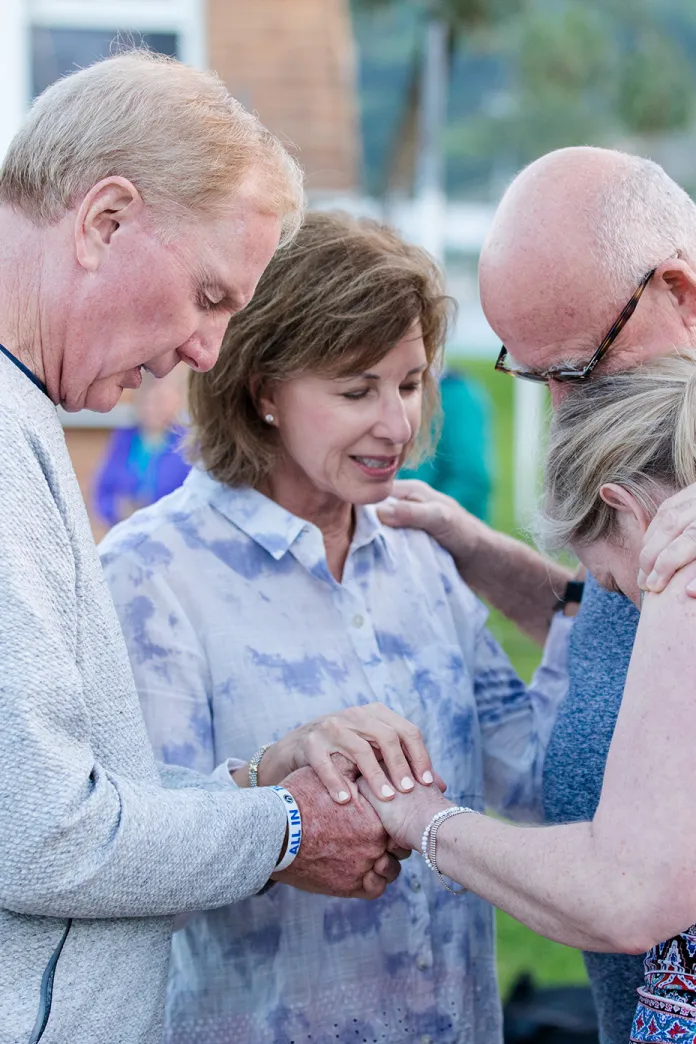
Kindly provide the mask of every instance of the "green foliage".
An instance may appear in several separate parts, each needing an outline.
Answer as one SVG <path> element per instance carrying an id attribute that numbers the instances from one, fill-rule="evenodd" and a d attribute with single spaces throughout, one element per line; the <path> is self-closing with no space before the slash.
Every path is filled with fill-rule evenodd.
<path id="1" fill-rule="evenodd" d="M 618 113 L 624 124 L 634 132 L 650 135 L 687 126 L 694 114 L 693 96 L 694 78 L 685 54 L 663 35 L 650 27 L 639 35 L 634 46 L 626 56 L 620 78 L 617 105 Z"/>
<path id="2" fill-rule="evenodd" d="M 462 186 L 468 181 L 485 188 L 496 175 L 505 182 L 514 171 L 544 152 L 571 144 L 612 144 L 626 136 L 651 136 L 687 128 L 693 123 L 696 94 L 696 4 L 691 0 L 353 0 L 358 31 L 369 72 L 362 91 L 366 136 L 366 160 L 373 179 L 375 163 L 383 169 L 378 183 L 385 185 L 384 171 L 395 155 L 412 107 L 418 105 L 418 90 L 409 92 L 407 85 L 416 83 L 423 20 L 430 11 L 445 19 L 449 28 L 451 61 L 450 117 L 443 135 L 450 185 Z M 380 148 L 388 125 L 391 146 Z M 389 96 L 383 88 L 391 82 L 397 94 Z"/>
<path id="3" fill-rule="evenodd" d="M 518 14 L 525 6 L 527 0 L 434 0 L 429 9 L 439 17 L 444 18 L 454 31 L 474 31 L 478 29 L 486 29 Z"/>
<path id="4" fill-rule="evenodd" d="M 694 75 L 677 35 L 664 27 L 652 0 L 633 0 L 629 3 L 589 3 L 584 0 L 531 0 L 526 10 L 503 27 L 497 38 L 501 56 L 510 72 L 507 101 L 492 112 L 481 112 L 447 131 L 447 146 L 454 155 L 500 155 L 513 171 L 546 151 L 572 144 L 608 144 L 623 134 L 652 134 L 686 128 L 694 117 Z"/>
<path id="5" fill-rule="evenodd" d="M 612 70 L 612 49 L 606 34 L 606 23 L 600 12 L 590 6 L 573 3 L 552 11 L 541 8 L 531 10 L 519 24 L 512 46 L 517 53 L 517 68 L 520 88 L 532 99 L 543 96 L 547 90 L 558 93 L 566 100 L 576 93 L 592 89 L 597 83 L 606 80 Z"/>

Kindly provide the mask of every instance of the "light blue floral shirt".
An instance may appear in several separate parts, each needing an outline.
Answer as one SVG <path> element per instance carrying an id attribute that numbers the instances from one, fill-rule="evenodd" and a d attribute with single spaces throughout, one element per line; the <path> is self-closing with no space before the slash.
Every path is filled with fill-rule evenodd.
<path id="1" fill-rule="evenodd" d="M 382 528 L 373 507 L 358 510 L 354 537 L 341 584 L 328 571 L 321 532 L 252 489 L 230 489 L 195 469 L 180 489 L 116 527 L 101 544 L 103 564 L 126 637 L 147 726 L 158 758 L 208 772 L 227 757 L 250 758 L 260 745 L 323 713 L 379 700 L 418 725 L 453 801 L 480 809 L 486 804 L 515 817 L 538 817 L 542 758 L 558 705 L 566 690 L 567 619 L 555 619 L 542 666 L 530 688 L 522 683 L 486 627 L 486 609 L 461 580 L 450 557 L 422 532 Z M 233 906 L 196 915 L 174 938 L 168 1000 L 167 1041 L 173 1044 L 430 1044 L 497 1044 L 501 1039 L 500 1007 L 496 983 L 493 910 L 473 894 L 457 898 L 446 891 L 415 854 L 382 899 L 371 903 L 312 895 L 281 886 Z"/>

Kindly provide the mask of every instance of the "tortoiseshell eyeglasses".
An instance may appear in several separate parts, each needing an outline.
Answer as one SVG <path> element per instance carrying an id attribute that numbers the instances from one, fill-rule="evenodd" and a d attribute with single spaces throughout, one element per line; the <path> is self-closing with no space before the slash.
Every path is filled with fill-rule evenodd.
<path id="1" fill-rule="evenodd" d="M 645 275 L 640 284 L 588 362 L 580 368 L 559 366 L 540 371 L 528 370 L 518 367 L 503 345 L 495 365 L 495 369 L 519 378 L 540 383 L 547 383 L 551 380 L 562 382 L 575 382 L 587 380 L 619 335 L 634 312 L 650 280 L 659 266 L 656 266 Z"/>

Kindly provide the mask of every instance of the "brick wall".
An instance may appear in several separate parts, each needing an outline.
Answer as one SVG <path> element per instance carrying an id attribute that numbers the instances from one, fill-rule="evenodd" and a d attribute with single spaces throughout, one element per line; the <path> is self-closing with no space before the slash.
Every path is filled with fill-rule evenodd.
<path id="1" fill-rule="evenodd" d="M 354 48 L 348 0 L 207 0 L 209 64 L 221 75 L 234 95 L 258 114 L 262 121 L 286 143 L 288 139 L 299 148 L 298 157 L 307 175 L 309 190 L 354 190 L 359 162 L 359 143 Z"/>

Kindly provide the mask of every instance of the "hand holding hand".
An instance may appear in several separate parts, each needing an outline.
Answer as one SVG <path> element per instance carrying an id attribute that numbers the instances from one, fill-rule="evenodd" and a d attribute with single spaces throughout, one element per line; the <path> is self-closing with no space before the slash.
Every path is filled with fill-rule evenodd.
<path id="1" fill-rule="evenodd" d="M 662 503 L 647 530 L 640 558 L 639 587 L 646 591 L 657 593 L 663 591 L 676 572 L 696 560 L 696 486 L 692 485 L 682 490 Z M 696 598 L 696 580 L 686 586 L 686 594 Z"/>
<path id="2" fill-rule="evenodd" d="M 382 802 L 392 799 L 396 789 L 406 793 L 414 788 L 414 780 L 430 786 L 435 779 L 429 754 L 417 727 L 381 703 L 350 708 L 318 718 L 292 731 L 267 750 L 259 764 L 258 785 L 273 785 L 297 769 L 308 766 L 318 775 L 334 801 L 343 805 L 359 795 L 352 781 L 360 773 L 368 782 L 374 795 Z M 341 763 L 349 770 L 341 771 Z M 333 755 L 344 755 L 340 760 Z"/>
<path id="3" fill-rule="evenodd" d="M 286 883 L 303 890 L 341 897 L 372 899 L 382 895 L 388 883 L 396 879 L 400 871 L 398 859 L 388 849 L 389 838 L 369 803 L 359 794 L 349 803 L 341 807 L 336 805 L 315 773 L 309 768 L 301 768 L 284 780 L 283 785 L 296 798 L 302 818 L 303 834 L 299 852 L 290 868 L 272 877 L 276 881 Z"/>
<path id="4" fill-rule="evenodd" d="M 425 787 L 417 785 L 412 793 L 396 795 L 394 799 L 388 803 L 376 801 L 370 790 L 362 779 L 357 784 L 363 798 L 371 804 L 379 817 L 393 844 L 402 849 L 420 850 L 422 836 L 432 817 L 438 812 L 453 806 L 436 787 Z"/>

